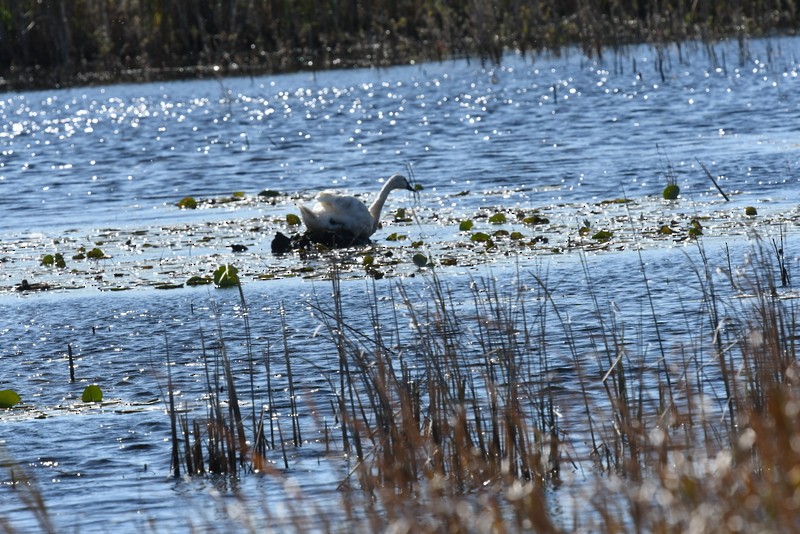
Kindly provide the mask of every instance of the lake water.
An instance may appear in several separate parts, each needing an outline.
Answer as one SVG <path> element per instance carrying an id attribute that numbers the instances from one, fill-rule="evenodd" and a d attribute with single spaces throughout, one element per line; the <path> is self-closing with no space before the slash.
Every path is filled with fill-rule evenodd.
<path id="1" fill-rule="evenodd" d="M 506 55 L 501 65 L 490 67 L 464 60 L 381 69 L 70 89 L 1 95 L 0 107 L 0 389 L 12 388 L 22 396 L 23 406 L 0 413 L 0 445 L 36 478 L 57 530 L 167 531 L 223 528 L 241 506 L 225 481 L 170 479 L 169 424 L 162 398 L 169 352 L 181 403 L 190 412 L 203 413 L 206 396 L 200 337 L 224 340 L 246 385 L 245 338 L 239 295 L 210 286 L 157 290 L 152 286 L 207 274 L 222 262 L 240 265 L 255 347 L 282 362 L 284 332 L 288 337 L 297 387 L 310 406 L 326 406 L 334 393 L 331 378 L 339 368 L 335 350 L 310 303 L 331 304 L 326 257 L 272 256 L 269 245 L 276 232 L 297 232 L 284 221 L 320 189 L 336 188 L 370 196 L 390 174 L 412 172 L 424 188 L 416 201 L 405 193 L 393 193 L 385 210 L 386 225 L 373 237 L 383 279 L 372 281 L 356 266 L 346 270 L 342 301 L 354 328 L 371 329 L 363 301 L 396 302 L 399 283 L 421 302 L 430 297 L 430 270 L 419 270 L 409 258 L 417 250 L 453 261 L 435 269 L 458 299 L 471 300 L 470 284 L 480 277 L 493 277 L 502 289 L 514 288 L 519 276 L 534 287 L 530 272 L 546 273 L 548 284 L 579 330 L 591 328 L 593 307 L 585 292 L 587 283 L 634 324 L 649 313 L 642 289 L 646 275 L 662 316 L 678 313 L 701 297 L 690 282 L 699 247 L 686 235 L 693 219 L 702 220 L 704 246 L 714 263 L 743 261 L 755 232 L 768 240 L 781 236 L 790 272 L 797 272 L 797 223 L 800 200 L 800 40 L 793 37 L 749 41 L 743 53 L 736 42 L 666 49 L 662 77 L 657 50 L 639 46 L 597 61 L 570 50 L 558 57 Z M 322 450 L 320 420 L 337 425 L 330 410 L 305 408 L 300 418 L 308 446 L 294 449 L 281 477 L 248 478 L 248 490 L 260 492 L 280 510 L 295 483 L 315 506 L 336 503 L 335 487 L 353 465 Z M 0 517 L 20 532 L 38 525 L 12 488 L 4 471 Z M 477 231 L 502 228 L 548 239 L 524 246 L 498 235 L 496 248 L 486 249 L 457 223 L 472 219 Z M 107 399 L 101 406 L 80 403 L 83 386 L 99 383 Z M 594 241 L 577 230 L 586 222 L 616 234 L 610 242 Z M 279 418 L 288 410 L 284 367 L 275 374 Z M 669 176 L 681 187 L 682 199 L 670 203 L 659 198 Z M 73 258 L 80 248 L 102 247 L 107 257 L 97 263 Z M 218 201 L 196 210 L 179 210 L 174 204 L 185 196 Z M 532 227 L 512 218 L 512 213 L 545 213 L 550 222 Z M 68 260 L 64 269 L 41 266 L 41 257 L 59 252 Z M 49 285 L 51 291 L 16 292 L 22 279 Z M 75 355 L 77 383 L 69 383 L 68 344 Z M 412 223 L 391 216 L 400 207 L 416 213 Z M 508 213 L 508 224 L 490 225 L 488 215 Z M 703 168 L 703 164 L 731 200 L 726 202 Z M 257 371 L 257 392 L 265 392 L 264 370 Z M 232 243 L 247 244 L 246 254 L 231 253 Z M 757 218 L 744 216 L 745 205 L 757 208 Z M 665 237 L 656 230 L 666 224 L 676 231 Z M 223 202 L 235 192 L 244 192 L 242 200 Z M 278 191 L 278 197 L 258 197 L 262 190 Z M 593 280 L 588 283 L 581 262 L 585 261 Z M 604 204 L 625 197 L 631 204 Z"/>

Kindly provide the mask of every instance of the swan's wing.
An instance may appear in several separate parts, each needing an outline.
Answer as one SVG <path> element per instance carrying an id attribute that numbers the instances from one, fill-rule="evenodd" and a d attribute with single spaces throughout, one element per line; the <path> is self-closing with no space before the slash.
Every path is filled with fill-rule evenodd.
<path id="1" fill-rule="evenodd" d="M 301 217 L 304 223 L 308 229 L 318 229 L 318 217 L 316 213 L 311 209 L 305 206 L 301 205 L 299 208 Z"/>

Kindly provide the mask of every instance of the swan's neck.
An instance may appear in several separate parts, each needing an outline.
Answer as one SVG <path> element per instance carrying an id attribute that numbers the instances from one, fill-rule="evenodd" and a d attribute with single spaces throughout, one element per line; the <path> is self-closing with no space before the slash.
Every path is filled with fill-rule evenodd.
<path id="1" fill-rule="evenodd" d="M 381 211 L 389 194 L 393 188 L 389 181 L 382 188 L 376 200 L 368 208 L 373 220 L 373 224 L 372 231 L 376 231 L 379 224 Z"/>

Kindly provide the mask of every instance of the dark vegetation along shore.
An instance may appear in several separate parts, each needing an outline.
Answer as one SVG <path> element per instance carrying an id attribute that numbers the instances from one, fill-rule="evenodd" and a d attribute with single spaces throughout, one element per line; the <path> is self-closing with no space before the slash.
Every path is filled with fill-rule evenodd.
<path id="1" fill-rule="evenodd" d="M 162 0 L 0 0 L 0 89 L 9 90 L 234 74 L 257 74 L 303 70 L 390 65 L 416 60 L 437 60 L 466 56 L 496 61 L 505 49 L 558 52 L 564 45 L 577 45 L 590 55 L 601 55 L 606 47 L 618 48 L 634 42 L 671 43 L 693 38 L 708 41 L 733 35 L 741 39 L 773 32 L 794 32 L 798 26 L 798 10 L 794 0 L 742 0 L 735 2 L 700 0 L 555 1 L 551 0 L 439 0 L 341 0 L 333 1 L 219 0 L 212 2 L 186 2 Z"/>

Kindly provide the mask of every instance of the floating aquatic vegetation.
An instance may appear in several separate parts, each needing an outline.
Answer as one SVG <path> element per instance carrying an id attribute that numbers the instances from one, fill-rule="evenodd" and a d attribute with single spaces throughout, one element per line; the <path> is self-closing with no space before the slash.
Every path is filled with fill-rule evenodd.
<path id="1" fill-rule="evenodd" d="M 161 283 L 153 285 L 154 289 L 163 290 L 174 289 L 178 289 L 183 287 L 183 284 L 175 283 Z"/>
<path id="2" fill-rule="evenodd" d="M 281 196 L 281 193 L 277 191 L 273 190 L 263 190 L 257 194 L 259 197 L 268 198 L 273 198 Z"/>
<path id="3" fill-rule="evenodd" d="M 89 250 L 86 254 L 86 258 L 96 260 L 107 258 L 104 252 L 100 248 L 96 247 Z"/>
<path id="4" fill-rule="evenodd" d="M 661 149 L 661 147 L 657 146 L 659 157 L 659 159 L 664 167 L 662 171 L 667 183 L 667 185 L 662 193 L 662 197 L 666 200 L 676 200 L 680 194 L 680 188 L 677 184 L 677 175 L 666 152 Z"/>
<path id="5" fill-rule="evenodd" d="M 695 238 L 703 235 L 703 229 L 701 223 L 696 219 L 691 219 L 690 226 L 688 230 L 688 235 Z"/>
<path id="6" fill-rule="evenodd" d="M 757 215 L 757 211 L 755 207 L 751 206 L 747 206 L 746 208 L 745 206 L 745 215 L 749 217 L 753 217 Z"/>
<path id="7" fill-rule="evenodd" d="M 489 222 L 493 224 L 505 224 L 507 220 L 506 215 L 503 213 L 496 213 L 490 217 L 489 218 Z"/>
<path id="8" fill-rule="evenodd" d="M 394 217 L 394 222 L 399 223 L 405 223 L 412 222 L 412 218 L 407 214 L 407 210 L 403 207 L 399 207 L 395 212 Z"/>
<path id="9" fill-rule="evenodd" d="M 419 253 L 417 253 L 412 256 L 412 260 L 415 265 L 419 268 L 424 268 L 422 267 L 430 266 L 428 259 L 426 255 Z"/>
<path id="10" fill-rule="evenodd" d="M 662 195 L 665 200 L 675 200 L 679 197 L 680 193 L 680 187 L 676 184 L 668 184 L 664 189 Z"/>
<path id="11" fill-rule="evenodd" d="M 66 264 L 63 256 L 60 252 L 55 254 L 48 254 L 43 257 L 41 261 L 42 266 L 50 267 L 65 268 Z"/>
<path id="12" fill-rule="evenodd" d="M 471 235 L 470 239 L 474 242 L 489 242 L 492 238 L 487 234 L 483 232 L 476 232 Z"/>
<path id="13" fill-rule="evenodd" d="M 213 277 L 215 285 L 221 288 L 234 287 L 238 285 L 240 281 L 238 274 L 238 270 L 234 265 L 226 264 L 217 268 L 214 272 Z"/>
<path id="14" fill-rule="evenodd" d="M 22 401 L 21 398 L 15 391 L 8 389 L 0 390 L 0 408 L 10 408 Z"/>
<path id="15" fill-rule="evenodd" d="M 597 232 L 592 235 L 592 239 L 596 241 L 602 242 L 606 242 L 610 240 L 613 236 L 613 231 L 602 230 Z"/>
<path id="16" fill-rule="evenodd" d="M 192 196 L 187 196 L 178 201 L 176 205 L 182 209 L 196 209 L 198 204 L 196 200 Z"/>
<path id="17" fill-rule="evenodd" d="M 299 216 L 295 214 L 289 213 L 291 214 L 287 214 L 285 218 L 286 222 L 289 226 L 297 226 L 301 224 L 301 220 Z"/>
<path id="18" fill-rule="evenodd" d="M 374 242 L 342 242 L 290 231 L 302 224 L 296 215 L 287 216 L 285 206 L 263 208 L 267 213 L 251 219 L 213 220 L 129 229 L 98 229 L 95 234 L 79 235 L 69 232 L 55 239 L 45 236 L 39 241 L 23 240 L 0 244 L 6 282 L 0 292 L 33 293 L 45 289 L 61 290 L 87 288 L 108 291 L 187 288 L 214 283 L 214 277 L 205 271 L 207 265 L 221 266 L 234 248 L 231 243 L 247 242 L 248 253 L 239 255 L 236 262 L 242 282 L 293 278 L 326 278 L 327 271 L 319 267 L 335 249 L 359 247 L 361 251 L 341 257 L 341 275 L 351 277 L 413 276 L 416 271 L 413 254 L 423 253 L 439 267 L 471 267 L 520 253 L 561 254 L 581 250 L 609 250 L 597 230 L 612 231 L 615 250 L 625 250 L 634 244 L 651 247 L 667 241 L 671 244 L 706 235 L 713 237 L 750 231 L 755 224 L 777 224 L 794 219 L 793 214 L 778 214 L 756 219 L 748 215 L 744 204 L 733 210 L 719 208 L 720 204 L 688 201 L 681 208 L 661 202 L 660 196 L 623 201 L 619 199 L 591 204 L 563 204 L 534 208 L 509 208 L 500 197 L 494 205 L 475 207 L 473 213 L 422 207 L 412 213 L 417 226 L 402 232 L 384 233 Z M 54 241 L 65 258 L 77 260 L 114 258 L 113 263 L 97 261 L 54 269 L 58 264 Z M 401 223 L 411 215 L 409 210 L 395 209 L 390 224 Z M 507 226 L 492 226 L 490 215 L 504 213 Z M 236 205 L 252 207 L 257 198 L 254 194 Z M 275 255 L 271 261 L 264 261 L 262 252 L 271 248 Z M 75 250 L 74 256 L 62 251 Z"/>
<path id="19" fill-rule="evenodd" d="M 551 222 L 548 218 L 540 216 L 539 214 L 534 214 L 530 216 L 523 217 L 522 222 L 529 225 L 535 225 L 548 224 Z"/>
<path id="20" fill-rule="evenodd" d="M 103 393 L 100 387 L 95 384 L 93 384 L 86 387 L 83 392 L 81 398 L 83 402 L 101 402 L 103 398 Z"/>

